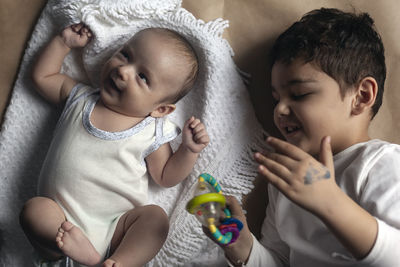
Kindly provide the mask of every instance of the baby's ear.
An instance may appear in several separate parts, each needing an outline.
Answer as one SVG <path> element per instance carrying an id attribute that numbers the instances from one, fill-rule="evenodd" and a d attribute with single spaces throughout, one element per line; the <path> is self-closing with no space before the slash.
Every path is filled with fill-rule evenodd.
<path id="1" fill-rule="evenodd" d="M 376 80 L 372 77 L 365 77 L 359 84 L 356 91 L 355 97 L 352 103 L 352 114 L 354 115 L 358 115 L 362 113 L 367 110 L 370 111 L 375 102 L 378 90 L 378 86 Z"/>
<path id="2" fill-rule="evenodd" d="M 177 107 L 173 104 L 162 104 L 159 106 L 150 113 L 150 115 L 151 117 L 160 118 L 165 116 L 173 112 L 176 108 Z"/>

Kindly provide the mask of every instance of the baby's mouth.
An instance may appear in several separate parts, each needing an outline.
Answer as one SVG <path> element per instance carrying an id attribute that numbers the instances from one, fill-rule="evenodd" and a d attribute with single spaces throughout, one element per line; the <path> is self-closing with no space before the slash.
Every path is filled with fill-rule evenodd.
<path id="1" fill-rule="evenodd" d="M 122 91 L 121 90 L 118 86 L 114 79 L 111 77 L 109 79 L 109 84 L 112 89 L 118 92 Z"/>
<path id="2" fill-rule="evenodd" d="M 113 89 L 118 90 L 118 88 L 114 80 L 111 78 L 110 80 L 110 84 Z"/>

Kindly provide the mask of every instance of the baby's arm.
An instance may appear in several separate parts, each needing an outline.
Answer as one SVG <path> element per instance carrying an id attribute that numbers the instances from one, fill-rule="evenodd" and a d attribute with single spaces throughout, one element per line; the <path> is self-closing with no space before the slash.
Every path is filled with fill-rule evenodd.
<path id="1" fill-rule="evenodd" d="M 190 174 L 199 154 L 209 143 L 209 137 L 203 123 L 202 124 L 199 119 L 192 117 L 188 120 L 187 120 L 182 131 L 182 143 L 174 154 L 169 144 L 164 144 L 156 151 L 149 155 L 146 159 L 149 172 L 157 184 L 166 187 L 174 186 L 183 180 Z"/>
<path id="2" fill-rule="evenodd" d="M 265 155 L 256 152 L 255 158 L 260 163 L 259 171 L 267 180 L 287 197 L 297 204 L 320 218 L 331 231 L 346 248 L 358 259 L 365 257 L 373 247 L 377 234 L 377 222 L 369 213 L 362 208 L 343 192 L 336 183 L 334 173 L 333 157 L 330 145 L 330 138 L 326 137 L 321 141 L 320 158 L 320 162 L 297 147 L 279 139 L 270 137 L 267 141 L 276 151 L 275 153 L 265 153 Z"/>
<path id="3" fill-rule="evenodd" d="M 65 100 L 76 83 L 73 79 L 66 75 L 60 73 L 61 67 L 64 59 L 71 49 L 71 48 L 84 47 L 89 41 L 91 37 L 91 33 L 89 29 L 81 23 L 79 24 L 71 25 L 63 30 L 60 35 L 55 36 L 43 50 L 33 68 L 32 77 L 39 93 L 50 102 L 57 104 L 62 102 Z"/>

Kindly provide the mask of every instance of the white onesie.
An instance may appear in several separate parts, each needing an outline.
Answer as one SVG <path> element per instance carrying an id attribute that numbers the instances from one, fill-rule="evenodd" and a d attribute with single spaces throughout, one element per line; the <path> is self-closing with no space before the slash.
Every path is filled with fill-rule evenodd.
<path id="1" fill-rule="evenodd" d="M 53 199 L 60 205 L 64 212 L 68 221 L 81 228 L 100 254 L 105 256 L 119 218 L 130 209 L 147 203 L 148 182 L 149 176 L 144 159 L 162 145 L 174 139 L 180 132 L 179 128 L 166 119 L 156 119 L 152 117 L 148 117 L 130 129 L 119 132 L 107 132 L 94 127 L 90 121 L 90 115 L 99 97 L 99 91 L 85 85 L 79 84 L 73 88 L 59 121 L 51 144 L 41 171 L 38 189 L 38 195 Z"/>

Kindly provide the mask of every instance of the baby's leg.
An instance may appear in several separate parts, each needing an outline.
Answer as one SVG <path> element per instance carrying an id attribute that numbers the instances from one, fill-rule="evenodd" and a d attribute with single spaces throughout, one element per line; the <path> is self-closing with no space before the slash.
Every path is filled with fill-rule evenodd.
<path id="1" fill-rule="evenodd" d="M 48 198 L 42 197 L 35 197 L 26 202 L 20 214 L 20 223 L 29 241 L 42 257 L 47 260 L 55 260 L 60 258 L 64 255 L 57 246 L 55 240 L 60 225 L 66 220 L 63 212 L 56 202 Z"/>
<path id="2" fill-rule="evenodd" d="M 138 207 L 129 211 L 122 216 L 119 221 L 111 242 L 111 257 L 104 262 L 103 266 L 108 267 L 125 267 L 142 266 L 149 261 L 156 255 L 163 245 L 168 234 L 169 226 L 168 218 L 163 209 L 154 205 L 150 205 L 146 206 Z"/>

